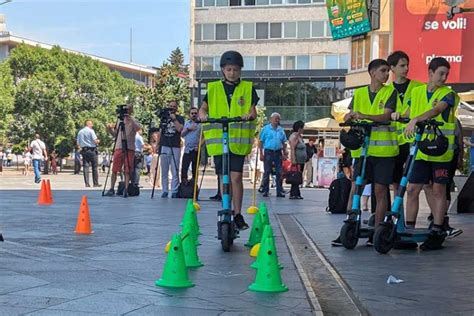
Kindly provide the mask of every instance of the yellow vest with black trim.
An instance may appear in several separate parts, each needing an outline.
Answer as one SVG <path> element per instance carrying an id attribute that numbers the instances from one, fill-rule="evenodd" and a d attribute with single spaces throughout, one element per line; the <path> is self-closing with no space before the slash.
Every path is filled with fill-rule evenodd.
<path id="1" fill-rule="evenodd" d="M 208 99 L 208 112 L 209 118 L 238 117 L 249 114 L 252 104 L 252 90 L 253 84 L 249 81 L 241 81 L 235 88 L 231 101 L 230 108 L 227 99 L 223 82 L 220 80 L 208 83 L 207 91 Z M 239 155 L 248 155 L 251 151 L 254 139 L 256 126 L 254 122 L 229 123 L 229 149 L 231 153 Z M 223 133 L 221 124 L 207 124 L 203 124 L 203 131 L 207 150 L 210 156 L 223 155 Z"/>
<path id="2" fill-rule="evenodd" d="M 392 121 L 391 125 L 385 125 L 377 127 L 372 127 L 368 149 L 367 155 L 374 157 L 394 157 L 398 155 L 399 151 L 395 124 Z M 354 92 L 353 103 L 353 107 L 352 111 L 361 113 L 367 115 L 379 115 L 384 114 L 385 109 L 385 105 L 394 91 L 395 91 L 394 87 L 388 85 L 382 87 L 377 93 L 372 103 L 370 99 L 368 86 L 356 89 Z M 351 154 L 353 158 L 359 158 L 363 149 L 359 149 L 357 150 L 352 150 Z"/>
<path id="3" fill-rule="evenodd" d="M 415 80 L 410 80 L 410 81 L 404 95 L 403 102 L 398 102 L 396 112 L 400 113 L 402 117 L 406 112 L 407 112 L 411 98 L 411 94 L 414 88 L 423 85 L 423 83 Z M 399 146 L 408 143 L 412 143 L 414 140 L 414 138 L 409 138 L 405 136 L 404 130 L 406 126 L 406 123 L 396 122 L 395 125 L 397 129 L 398 140 Z M 395 88 L 393 82 L 389 85 Z"/>
<path id="4" fill-rule="evenodd" d="M 429 100 L 427 94 L 427 84 L 415 88 L 412 93 L 410 112 L 410 119 L 416 118 L 435 107 L 437 103 L 450 93 L 454 93 L 455 99 L 453 108 L 450 109 L 450 113 L 447 122 L 443 118 L 442 113 L 433 118 L 434 119 L 439 122 L 443 122 L 445 124 L 439 127 L 443 133 L 448 138 L 449 146 L 447 152 L 441 156 L 436 157 L 427 155 L 418 150 L 416 160 L 421 160 L 435 162 L 448 162 L 452 161 L 454 153 L 455 135 L 456 124 L 455 123 L 455 115 L 456 109 L 459 103 L 459 96 L 451 89 L 445 86 L 436 89 Z M 432 130 L 425 132 L 422 136 L 422 140 L 426 138 L 431 139 L 434 137 Z"/>

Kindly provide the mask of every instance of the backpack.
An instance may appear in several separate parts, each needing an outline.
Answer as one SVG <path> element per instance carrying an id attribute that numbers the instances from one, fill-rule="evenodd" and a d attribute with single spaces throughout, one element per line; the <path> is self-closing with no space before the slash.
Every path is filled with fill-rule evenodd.
<path id="1" fill-rule="evenodd" d="M 194 180 L 193 179 L 186 181 L 182 181 L 179 186 L 178 191 L 178 198 L 182 198 L 191 199 L 193 198 L 194 190 Z M 199 195 L 199 191 L 198 189 L 197 196 Z"/>
<path id="2" fill-rule="evenodd" d="M 139 196 L 140 192 L 140 188 L 135 184 L 134 183 L 130 183 L 128 187 L 128 196 L 131 197 L 135 196 Z M 123 194 L 125 187 L 125 183 L 122 181 L 120 181 L 118 187 L 117 191 L 117 195 L 123 195 Z"/>
<path id="3" fill-rule="evenodd" d="M 352 184 L 351 180 L 345 177 L 333 180 L 330 185 L 329 189 L 330 193 L 329 194 L 328 205 L 325 211 L 335 214 L 339 214 L 346 213 L 348 202 Z"/>

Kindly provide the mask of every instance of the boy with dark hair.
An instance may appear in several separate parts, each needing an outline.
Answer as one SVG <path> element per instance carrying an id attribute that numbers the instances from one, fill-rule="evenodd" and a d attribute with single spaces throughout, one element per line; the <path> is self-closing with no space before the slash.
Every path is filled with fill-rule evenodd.
<path id="1" fill-rule="evenodd" d="M 449 74 L 450 66 L 449 62 L 441 57 L 436 57 L 430 63 L 428 69 L 429 80 L 427 84 L 417 87 L 413 90 L 409 111 L 410 122 L 406 125 L 405 134 L 411 138 L 415 132 L 417 122 L 432 119 L 444 123 L 440 128 L 448 139 L 449 143 L 448 151 L 440 156 L 430 156 L 418 151 L 413 167 L 416 171 L 409 176 L 409 184 L 407 190 L 407 204 L 406 225 L 409 229 L 415 227 L 419 204 L 419 195 L 424 185 L 432 182 L 433 200 L 431 209 L 433 216 L 433 224 L 427 240 L 419 247 L 423 250 L 432 250 L 441 249 L 446 235 L 443 225 L 447 207 L 446 192 L 446 186 L 449 181 L 449 170 L 454 153 L 455 133 L 456 126 L 454 114 L 459 102 L 459 98 L 457 94 L 445 85 Z M 426 131 L 422 139 L 427 137 Z"/>
<path id="2" fill-rule="evenodd" d="M 393 171 L 395 164 L 395 158 L 399 153 L 396 130 L 395 125 L 387 126 L 373 127 L 371 133 L 370 141 L 367 154 L 367 159 L 365 179 L 365 183 L 374 183 L 372 187 L 375 192 L 377 204 L 376 206 L 375 223 L 376 227 L 383 219 L 389 203 L 387 193 L 389 185 L 393 183 Z M 357 120 L 367 120 L 375 122 L 380 122 L 389 121 L 392 113 L 396 110 L 399 101 L 396 89 L 392 86 L 385 84 L 389 77 L 390 66 L 384 59 L 375 59 L 369 63 L 368 69 L 371 79 L 370 85 L 356 89 L 349 108 L 350 112 L 345 115 L 344 121 Z M 354 195 L 355 185 L 354 179 L 358 176 L 358 165 L 360 162 L 361 149 L 351 151 L 352 158 L 355 158 L 353 182 L 348 205 L 348 210 L 352 209 L 352 196 Z M 331 243 L 335 246 L 341 246 L 339 237 Z M 367 246 L 372 246 L 372 235 L 367 242 Z"/>

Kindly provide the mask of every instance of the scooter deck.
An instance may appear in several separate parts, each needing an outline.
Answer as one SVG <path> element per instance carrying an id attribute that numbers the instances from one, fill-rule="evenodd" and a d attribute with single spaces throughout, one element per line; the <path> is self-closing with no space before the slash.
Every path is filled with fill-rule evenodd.
<path id="1" fill-rule="evenodd" d="M 366 226 L 368 227 L 361 227 L 360 231 L 359 232 L 359 238 L 369 238 L 372 234 L 373 236 L 374 231 L 374 227 L 370 226 Z"/>
<path id="2" fill-rule="evenodd" d="M 402 240 L 413 241 L 418 242 L 422 242 L 426 240 L 428 235 L 429 235 L 430 231 L 428 228 L 419 228 L 417 229 L 406 229 L 402 232 L 397 232 L 397 235 L 400 236 Z"/>

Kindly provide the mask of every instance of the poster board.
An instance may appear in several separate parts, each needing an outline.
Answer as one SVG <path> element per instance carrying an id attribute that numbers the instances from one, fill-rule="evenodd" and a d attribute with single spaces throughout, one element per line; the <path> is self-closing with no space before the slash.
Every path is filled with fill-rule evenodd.
<path id="1" fill-rule="evenodd" d="M 324 187 L 328 188 L 333 180 L 337 178 L 338 164 L 338 158 L 318 158 L 317 161 L 317 186 Z"/>

